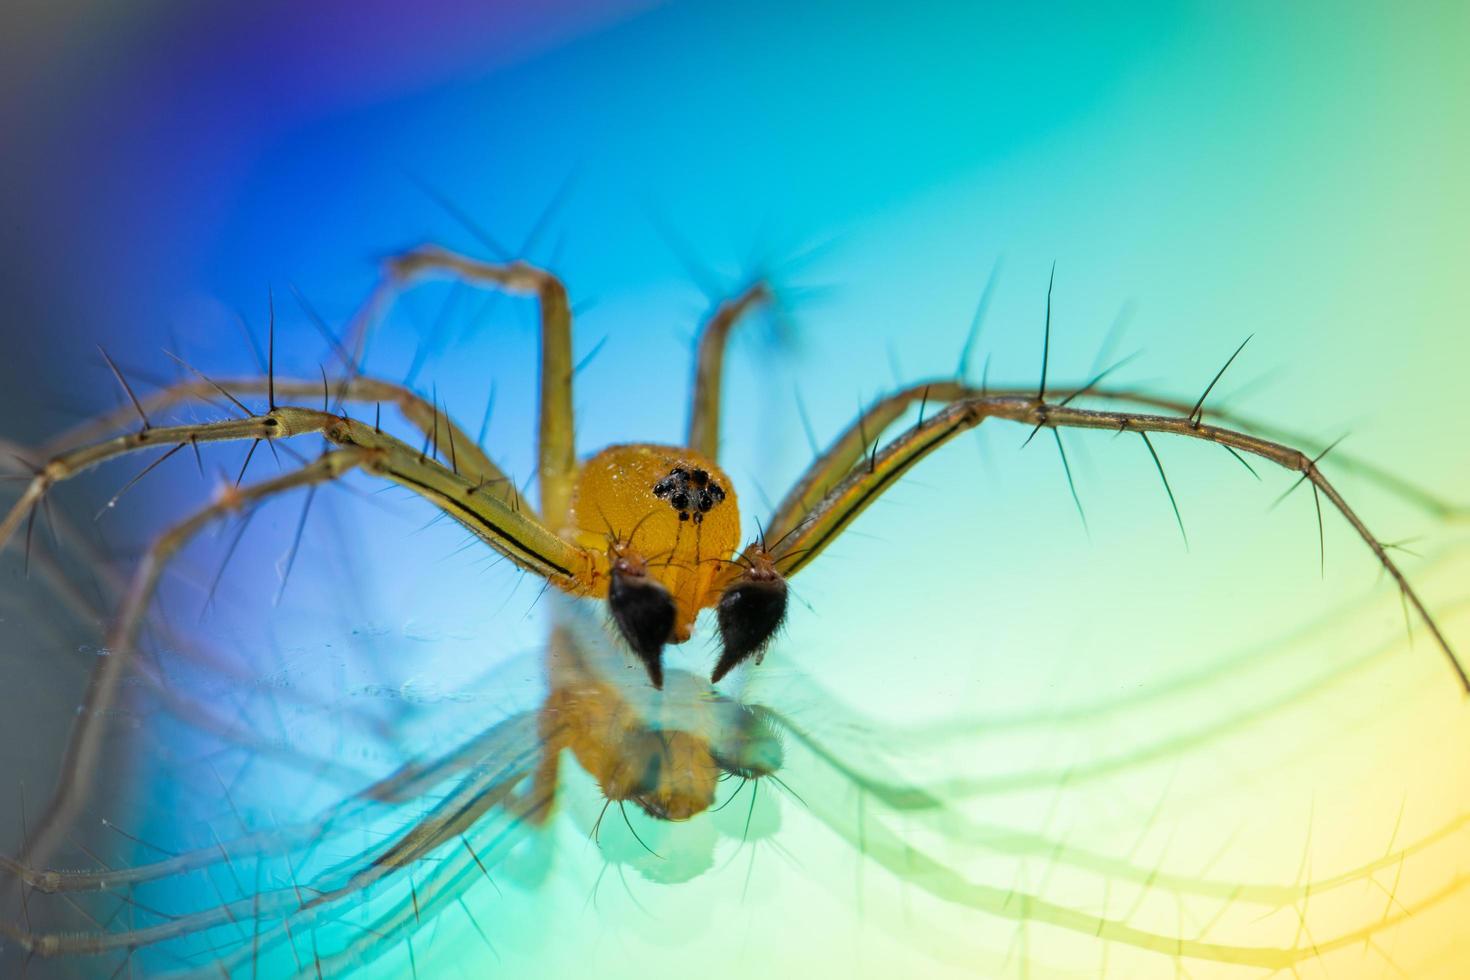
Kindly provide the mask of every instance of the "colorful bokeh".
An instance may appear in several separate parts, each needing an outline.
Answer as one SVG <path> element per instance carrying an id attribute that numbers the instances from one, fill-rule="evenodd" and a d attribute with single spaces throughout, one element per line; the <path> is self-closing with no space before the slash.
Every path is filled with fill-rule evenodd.
<path id="1" fill-rule="evenodd" d="M 1 438 L 31 447 L 123 399 L 96 345 L 143 391 L 181 376 L 162 347 L 217 378 L 253 375 L 273 296 L 277 372 L 301 379 L 337 371 L 331 343 L 372 289 L 382 258 L 426 241 L 490 256 L 492 240 L 555 270 L 574 300 L 578 448 L 684 438 L 696 326 L 718 300 L 765 276 L 780 304 L 736 335 L 726 367 L 723 465 L 739 487 L 748 532 L 860 406 L 913 380 L 954 377 L 983 293 L 988 296 L 965 376 L 996 389 L 1038 384 L 1052 270 L 1048 379 L 1062 391 L 1123 360 L 1105 384 L 1193 401 L 1248 336 L 1207 402 L 1324 451 L 1323 469 L 1405 569 L 1453 646 L 1470 659 L 1469 537 L 1470 189 L 1470 6 L 1300 4 L 430 3 L 76 3 L 0 14 Z M 248 930 L 226 920 L 203 936 L 73 958 L 31 956 L 13 932 L 0 947 L 4 975 L 108 976 L 190 969 L 305 976 L 369 935 L 375 952 L 338 968 L 353 976 L 922 976 L 1461 977 L 1470 971 L 1470 707 L 1443 655 L 1348 522 L 1292 474 L 1188 440 L 1154 437 L 1168 486 L 1142 440 L 1100 432 L 1041 433 L 994 421 L 924 461 L 797 579 L 789 624 L 765 662 L 726 686 L 789 721 L 782 780 L 682 825 L 606 813 L 597 785 L 567 762 L 559 811 L 540 831 L 486 820 L 498 864 L 455 878 L 450 907 L 378 934 L 369 925 L 416 890 L 403 876 L 254 957 Z M 311 818 L 366 779 L 537 705 L 551 601 L 423 504 L 360 479 L 263 507 L 235 546 L 231 526 L 188 549 L 164 584 L 164 611 L 229 667 L 212 675 L 155 635 L 153 674 L 174 710 L 122 706 L 97 786 L 59 858 L 70 868 L 130 867 Z M 511 475 L 534 472 L 535 307 L 439 285 L 408 293 L 370 341 L 364 371 L 410 384 L 476 432 L 492 391 L 486 447 Z M 51 789 L 106 622 L 41 593 L 15 539 L 6 554 L 0 681 L 0 847 L 19 854 Z M 92 603 L 155 536 L 236 478 L 246 446 L 180 452 L 107 507 L 142 464 L 115 464 L 55 494 L 56 515 L 82 526 L 92 559 L 32 529 Z M 293 884 L 274 863 L 247 881 L 228 860 L 84 911 L 5 886 L 4 921 L 14 928 L 127 931 Z M 708 622 L 669 664 L 702 676 L 715 658 Z M 193 701 L 235 718 L 257 738 L 242 747 L 184 708 Z M 419 810 L 363 819 L 361 846 Z M 262 479 L 294 461 L 261 453 L 249 465 Z M 426 856 L 422 874 L 467 856 Z M 307 853 L 318 869 L 352 855 Z"/>

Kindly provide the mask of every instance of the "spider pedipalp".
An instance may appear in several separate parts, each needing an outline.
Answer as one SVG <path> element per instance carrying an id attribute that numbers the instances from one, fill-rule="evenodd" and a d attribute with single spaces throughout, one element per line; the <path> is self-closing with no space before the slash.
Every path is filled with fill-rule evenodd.
<path id="1" fill-rule="evenodd" d="M 613 620 L 624 639 L 646 667 L 653 686 L 661 689 L 663 684 L 662 651 L 672 635 L 676 616 L 676 607 L 672 595 L 663 585 L 648 576 L 642 562 L 620 557 L 612 563 L 608 592 L 608 604 Z"/>
<path id="2" fill-rule="evenodd" d="M 788 589 L 784 579 L 770 566 L 757 566 L 725 588 L 717 605 L 717 621 L 722 644 L 722 653 L 711 675 L 712 682 L 718 682 L 732 669 L 753 656 L 759 659 L 784 620 L 787 606 Z"/>

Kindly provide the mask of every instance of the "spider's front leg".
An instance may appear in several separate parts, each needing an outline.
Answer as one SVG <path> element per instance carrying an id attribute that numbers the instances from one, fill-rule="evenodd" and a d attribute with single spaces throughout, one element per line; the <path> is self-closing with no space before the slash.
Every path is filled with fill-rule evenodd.
<path id="1" fill-rule="evenodd" d="M 433 403 L 403 385 L 372 376 L 353 374 L 343 378 L 311 380 L 257 375 L 210 378 L 186 364 L 198 376 L 137 397 L 144 414 L 153 418 L 179 405 L 208 402 L 252 414 L 236 397 L 275 395 L 278 399 L 308 403 L 320 397 L 325 403 L 329 397 L 340 403 L 395 407 L 406 421 L 429 439 L 437 454 L 450 461 L 453 470 L 486 486 L 485 491 L 518 503 L 516 489 L 504 472 L 455 421 L 444 404 Z M 134 416 L 134 409 L 126 403 L 115 410 L 84 421 L 44 444 L 38 453 L 45 458 L 61 454 L 71 447 L 93 442 L 126 427 Z M 220 396 L 229 401 L 221 404 Z"/>
<path id="2" fill-rule="evenodd" d="M 1432 616 L 1382 542 L 1367 527 L 1316 465 L 1319 459 L 1290 446 L 1187 416 L 1176 417 L 1121 411 L 1084 409 L 1039 399 L 1034 394 L 1026 397 L 990 396 L 963 398 L 919 422 L 861 463 L 864 454 L 841 442 L 817 463 L 787 499 L 774 522 L 781 534 L 769 548 L 762 542 L 747 551 L 767 559 L 778 573 L 790 577 L 806 566 L 850 525 L 854 519 L 920 460 L 956 436 L 993 417 L 1038 428 L 1076 428 L 1138 433 L 1162 474 L 1149 434 L 1168 434 L 1216 443 L 1236 454 L 1254 455 L 1298 473 L 1348 521 L 1420 616 L 1448 660 L 1461 686 L 1470 694 L 1470 677 Z M 811 486 L 819 485 L 824 476 L 841 472 L 844 466 L 849 470 L 818 502 L 797 514 Z"/>
<path id="3" fill-rule="evenodd" d="M 767 540 L 778 540 L 811 512 L 828 492 L 860 465 L 871 465 L 884 432 L 914 406 L 935 409 L 958 401 L 991 397 L 1015 400 L 1034 400 L 1035 389 L 975 387 L 953 379 L 941 378 L 909 385 L 873 401 L 845 431 L 814 461 L 781 501 L 765 529 Z M 1368 460 L 1341 451 L 1333 456 L 1336 466 L 1359 475 L 1441 520 L 1462 520 L 1470 518 L 1470 508 L 1433 493 Z M 1056 396 L 1063 408 L 1081 399 L 1203 420 L 1200 405 L 1140 390 L 1105 386 L 1100 383 L 1109 372 L 1104 370 L 1087 385 L 1061 389 Z M 1279 426 L 1267 424 L 1222 408 L 1213 408 L 1207 414 L 1233 429 L 1315 452 L 1327 447 Z"/>

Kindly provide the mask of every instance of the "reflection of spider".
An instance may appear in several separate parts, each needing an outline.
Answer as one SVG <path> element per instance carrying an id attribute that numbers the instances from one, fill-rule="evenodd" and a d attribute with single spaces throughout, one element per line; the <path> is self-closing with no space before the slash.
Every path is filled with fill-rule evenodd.
<path id="1" fill-rule="evenodd" d="M 490 263 L 427 246 L 396 257 L 342 346 L 345 375 L 318 383 L 275 378 L 273 355 L 263 376 L 215 380 L 202 376 L 140 400 L 118 372 L 142 429 L 94 442 L 119 423 L 112 416 L 42 464 L 0 526 L 0 548 L 25 525 L 26 542 L 49 487 L 110 459 L 151 448 L 175 453 L 204 442 L 238 440 L 274 445 L 299 435 L 319 434 L 332 445 L 323 455 L 271 479 L 228 487 L 209 505 L 160 536 L 144 558 L 89 687 L 85 711 L 64 762 L 57 794 L 22 856 L 21 866 L 43 866 L 80 807 L 100 764 L 104 718 L 163 570 L 185 542 L 211 523 L 289 490 L 316 487 L 355 469 L 379 476 L 425 497 L 523 570 L 572 595 L 605 599 L 616 628 L 659 689 L 663 687 L 662 647 L 688 640 L 699 612 L 714 607 L 722 648 L 711 677 L 716 682 L 745 661 L 759 658 L 786 616 L 788 579 L 810 563 L 874 500 L 927 454 L 990 417 L 1055 431 L 1067 427 L 1137 432 L 1173 501 L 1151 434 L 1166 433 L 1218 443 L 1245 465 L 1252 454 L 1296 472 L 1329 501 L 1356 530 L 1427 624 L 1468 691 L 1470 682 L 1398 565 L 1317 468 L 1321 458 L 1247 432 L 1204 421 L 1206 393 L 1192 406 L 1102 387 L 1107 372 L 1061 393 L 1047 388 L 1047 332 L 1039 385 L 1033 390 L 985 391 L 951 378 L 913 385 L 873 403 L 812 465 L 780 503 L 758 537 L 741 550 L 738 494 L 717 460 L 722 362 L 728 334 L 745 313 L 770 299 L 759 283 L 722 305 L 700 333 L 687 446 L 620 445 L 577 463 L 573 444 L 571 311 L 565 288 L 553 275 L 520 261 Z M 395 290 L 432 275 L 539 298 L 541 318 L 541 395 L 538 458 L 539 510 L 526 505 L 512 481 L 435 402 L 357 372 L 367 332 Z M 677 821 L 709 808 L 718 776 L 762 771 L 707 750 L 697 772 L 665 734 L 649 735 L 641 724 L 617 725 L 649 741 L 648 751 L 627 753 L 623 736 L 578 740 L 578 734 L 598 727 L 573 720 L 578 707 L 618 715 L 617 700 L 579 695 L 563 708 L 563 723 L 540 733 L 550 747 L 533 779 L 541 791 L 513 808 L 528 819 L 550 803 L 558 751 L 565 746 L 598 778 L 608 799 L 631 800 L 655 817 Z M 520 766 L 467 780 L 462 812 L 438 811 L 442 826 L 426 820 L 337 888 L 359 888 L 381 869 L 404 867 L 460 832 L 492 806 L 504 804 L 528 770 Z M 241 417 L 207 423 L 153 426 L 149 413 L 169 404 L 218 396 L 229 400 Z M 417 449 L 340 405 L 394 403 L 425 437 Z M 622 771 L 618 762 L 681 759 L 674 769 Z M 917 404 L 918 420 L 884 446 L 880 436 Z M 1149 406 L 1156 413 L 1080 407 L 1082 401 Z M 238 398 L 264 394 L 267 410 L 258 413 Z M 302 404 L 320 393 L 322 408 Z"/>

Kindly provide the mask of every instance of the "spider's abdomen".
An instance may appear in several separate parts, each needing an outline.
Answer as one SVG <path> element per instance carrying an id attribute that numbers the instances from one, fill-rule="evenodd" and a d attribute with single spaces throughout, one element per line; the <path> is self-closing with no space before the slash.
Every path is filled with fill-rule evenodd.
<path id="1" fill-rule="evenodd" d="M 740 522 L 736 494 L 728 477 L 708 458 L 687 448 L 646 444 L 610 446 L 587 460 L 580 469 L 572 501 L 570 537 L 597 556 L 598 596 L 606 593 L 610 549 L 616 543 L 624 553 L 647 564 L 647 574 L 670 591 L 678 608 L 672 642 L 686 641 L 699 610 L 713 604 L 718 597 L 710 588 L 740 544 Z"/>

